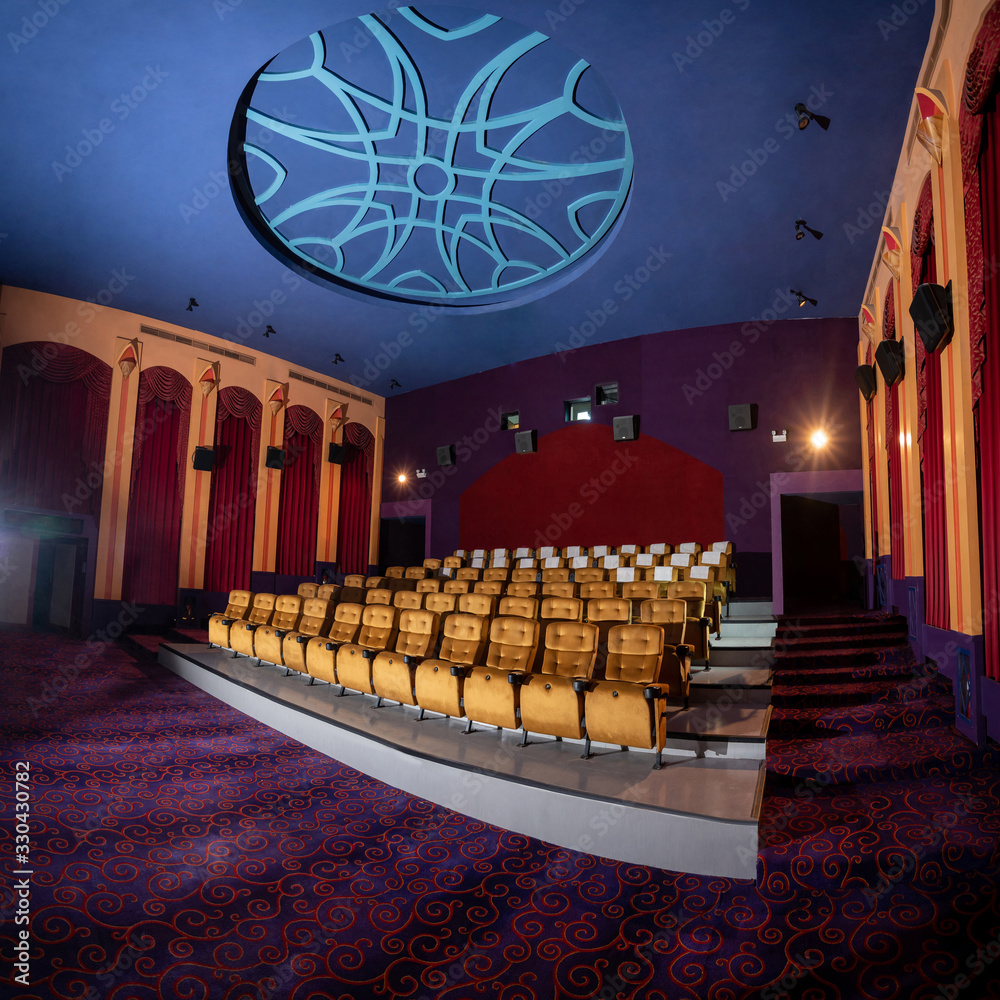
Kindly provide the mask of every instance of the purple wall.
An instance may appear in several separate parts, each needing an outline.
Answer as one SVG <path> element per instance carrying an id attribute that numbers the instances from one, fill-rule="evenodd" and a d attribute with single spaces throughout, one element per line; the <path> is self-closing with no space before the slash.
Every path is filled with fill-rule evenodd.
<path id="1" fill-rule="evenodd" d="M 853 379 L 857 345 L 857 320 L 795 320 L 729 325 L 649 335 L 552 354 L 386 399 L 384 502 L 400 515 L 411 514 L 410 499 L 430 499 L 434 512 L 430 555 L 442 557 L 458 547 L 459 497 L 463 490 L 514 449 L 513 432 L 499 430 L 499 413 L 518 409 L 521 429 L 537 429 L 539 438 L 563 426 L 563 400 L 594 394 L 594 385 L 617 380 L 621 399 L 615 406 L 592 407 L 592 422 L 610 425 L 615 415 L 640 414 L 640 431 L 680 448 L 723 473 L 727 536 L 742 555 L 741 578 L 755 596 L 770 594 L 771 534 L 769 483 L 771 473 L 861 468 L 858 392 Z M 755 402 L 759 407 L 758 428 L 748 432 L 728 431 L 728 405 Z M 816 454 L 808 443 L 810 432 L 823 424 L 832 441 L 825 454 Z M 456 444 L 457 465 L 439 470 L 435 448 L 447 444 Z M 683 484 L 664 484 L 664 493 L 650 502 L 664 502 L 672 492 L 683 503 Z M 772 444 L 771 430 L 788 430 L 787 443 Z M 416 468 L 426 468 L 429 477 L 421 481 L 412 478 Z M 402 488 L 395 478 L 403 471 L 411 478 Z"/>

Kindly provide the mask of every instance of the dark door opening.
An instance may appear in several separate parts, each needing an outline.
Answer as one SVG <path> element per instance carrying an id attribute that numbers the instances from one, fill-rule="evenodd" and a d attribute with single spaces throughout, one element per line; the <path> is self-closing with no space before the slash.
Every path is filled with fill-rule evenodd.
<path id="1" fill-rule="evenodd" d="M 407 517 L 382 519 L 380 523 L 379 558 L 379 568 L 384 571 L 387 566 L 420 566 L 425 558 L 425 526 L 426 520 L 424 516 Z"/>

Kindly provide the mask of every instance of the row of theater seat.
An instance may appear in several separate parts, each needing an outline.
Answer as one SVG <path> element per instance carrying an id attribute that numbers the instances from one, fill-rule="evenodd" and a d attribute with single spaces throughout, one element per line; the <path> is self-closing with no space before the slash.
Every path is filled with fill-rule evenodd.
<path id="1" fill-rule="evenodd" d="M 692 649 L 684 641 L 688 625 L 707 634 L 707 624 L 692 617 L 684 600 L 652 599 L 641 602 L 637 621 L 632 621 L 631 603 L 622 599 L 592 599 L 583 622 L 579 599 L 548 598 L 540 604 L 538 617 L 508 613 L 492 617 L 459 610 L 443 615 L 426 607 L 398 607 L 393 604 L 331 604 L 330 596 L 264 595 L 233 591 L 226 612 L 213 616 L 209 624 L 210 643 L 305 674 L 349 690 L 408 705 L 453 717 L 467 717 L 469 732 L 475 722 L 524 731 L 523 746 L 530 730 L 559 738 L 586 739 L 585 757 L 590 756 L 590 740 L 655 749 L 658 768 L 665 732 L 667 695 L 688 701 Z M 533 598 L 523 605 L 507 604 L 505 611 L 532 610 Z M 399 591 L 396 598 L 412 598 L 416 594 Z M 471 600 L 485 595 L 458 595 Z"/>

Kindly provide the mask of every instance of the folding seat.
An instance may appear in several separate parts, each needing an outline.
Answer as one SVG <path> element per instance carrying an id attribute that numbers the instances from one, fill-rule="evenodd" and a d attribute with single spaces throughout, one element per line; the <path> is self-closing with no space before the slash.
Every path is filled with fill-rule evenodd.
<path id="1" fill-rule="evenodd" d="M 420 708 L 419 719 L 423 718 L 426 710 L 457 718 L 462 716 L 462 698 L 464 677 L 451 675 L 451 666 L 457 664 L 469 665 L 481 662 L 490 627 L 489 620 L 480 616 L 455 613 L 449 616 L 441 625 L 442 639 L 441 648 L 436 658 L 423 660 L 417 667 L 414 677 L 414 695 Z"/>
<path id="2" fill-rule="evenodd" d="M 622 597 L 630 601 L 632 605 L 632 620 L 637 622 L 639 615 L 639 606 L 642 601 L 662 597 L 662 585 L 656 581 L 641 581 L 627 582 L 622 584 Z"/>
<path id="3" fill-rule="evenodd" d="M 393 600 L 393 592 L 387 588 L 379 587 L 366 590 L 364 604 L 370 604 L 391 605 Z"/>
<path id="4" fill-rule="evenodd" d="M 251 607 L 255 596 L 252 592 L 244 590 L 234 590 L 230 592 L 225 611 L 212 615 L 209 620 L 208 627 L 209 638 L 208 646 L 228 647 L 230 630 L 231 626 L 245 617 Z"/>
<path id="5" fill-rule="evenodd" d="M 509 560 L 511 556 L 510 550 L 503 548 L 493 548 L 489 554 L 489 562 L 491 566 L 498 565 L 505 565 Z"/>
<path id="6" fill-rule="evenodd" d="M 381 576 L 366 577 L 364 585 L 366 589 L 385 589 L 387 581 L 385 577 Z"/>
<path id="7" fill-rule="evenodd" d="M 472 568 L 482 572 L 487 567 L 488 563 L 486 556 L 473 556 L 468 562 L 468 568 Z"/>
<path id="8" fill-rule="evenodd" d="M 676 547 L 675 551 L 680 553 L 693 555 L 697 556 L 702 550 L 702 544 L 695 542 L 685 542 L 680 544 Z"/>
<path id="9" fill-rule="evenodd" d="M 361 588 L 365 588 L 366 584 L 364 574 L 349 574 L 345 575 L 343 587 Z"/>
<path id="10" fill-rule="evenodd" d="M 306 665 L 308 672 L 313 679 L 324 680 L 332 684 L 336 683 L 335 662 L 337 648 L 344 643 L 353 641 L 359 630 L 365 606 L 359 603 L 340 603 L 335 608 L 333 617 L 326 635 L 320 635 L 310 639 L 306 645 Z"/>
<path id="11" fill-rule="evenodd" d="M 601 556 L 598 561 L 598 566 L 603 570 L 616 570 L 622 566 L 628 565 L 622 561 L 622 557 L 616 554 Z"/>
<path id="12" fill-rule="evenodd" d="M 459 568 L 455 574 L 455 579 L 459 581 L 468 581 L 472 582 L 480 580 L 482 571 L 481 568 L 470 566 Z"/>
<path id="13" fill-rule="evenodd" d="M 378 698 L 376 707 L 381 707 L 382 700 L 386 699 L 408 705 L 416 705 L 415 688 L 415 673 L 420 662 L 432 655 L 437 641 L 440 621 L 438 615 L 425 609 L 405 609 L 399 615 L 398 630 L 394 649 L 379 652 L 372 663 L 372 685 Z"/>
<path id="14" fill-rule="evenodd" d="M 455 612 L 458 595 L 444 592 L 430 592 L 424 595 L 424 609 L 437 615 L 442 626 L 445 618 Z"/>
<path id="15" fill-rule="evenodd" d="M 575 598 L 577 593 L 577 588 L 575 583 L 567 581 L 563 582 L 557 580 L 556 582 L 542 583 L 541 592 L 543 598 L 548 597 Z"/>
<path id="16" fill-rule="evenodd" d="M 733 546 L 731 541 L 718 541 L 710 544 L 709 551 L 720 551 L 731 558 L 733 552 Z"/>
<path id="17" fill-rule="evenodd" d="M 586 621 L 597 626 L 599 631 L 597 660 L 594 673 L 594 678 L 602 678 L 607 657 L 608 635 L 613 626 L 631 623 L 631 602 L 623 598 L 597 598 L 589 600 L 586 607 Z"/>
<path id="18" fill-rule="evenodd" d="M 573 580 L 578 584 L 583 584 L 604 581 L 607 579 L 607 573 L 603 568 L 597 567 L 591 567 L 573 570 Z"/>
<path id="19" fill-rule="evenodd" d="M 691 648 L 684 643 L 686 624 L 686 606 L 683 600 L 669 599 L 656 599 L 643 602 L 640 607 L 640 622 L 657 625 L 664 629 L 664 648 L 661 678 L 671 696 L 683 698 L 683 706 L 687 710 L 690 687 Z"/>
<path id="20" fill-rule="evenodd" d="M 426 578 L 430 572 L 425 566 L 412 566 L 406 567 L 402 575 L 406 579 L 414 580 L 418 581 Z"/>
<path id="21" fill-rule="evenodd" d="M 679 599 L 685 601 L 687 608 L 687 619 L 685 633 L 685 643 L 692 648 L 692 659 L 708 661 L 709 655 L 709 628 L 713 621 L 705 615 L 706 592 L 704 583 L 697 581 L 680 581 L 666 584 L 666 597 L 670 599 Z"/>
<path id="22" fill-rule="evenodd" d="M 231 623 L 229 635 L 229 646 L 233 651 L 234 658 L 241 653 L 247 656 L 253 656 L 253 643 L 254 633 L 257 628 L 271 622 L 277 598 L 275 594 L 255 594 L 251 608 L 245 617 Z"/>
<path id="23" fill-rule="evenodd" d="M 483 573 L 482 582 L 505 584 L 509 581 L 510 572 L 509 568 L 501 566 L 492 566 L 489 568 L 485 569 Z"/>
<path id="24" fill-rule="evenodd" d="M 665 543 L 653 543 L 646 546 L 645 552 L 649 554 L 657 555 L 661 557 L 661 562 L 663 557 L 672 553 L 672 545 Z"/>
<path id="25" fill-rule="evenodd" d="M 332 606 L 339 602 L 341 591 L 341 586 L 334 584 L 322 584 L 317 591 L 317 598 L 330 601 Z"/>
<path id="26" fill-rule="evenodd" d="M 514 550 L 512 559 L 517 560 L 525 558 L 535 558 L 535 551 L 533 548 L 525 547 L 519 547 Z"/>
<path id="27" fill-rule="evenodd" d="M 586 743 L 583 759 L 591 758 L 591 741 L 656 750 L 653 770 L 661 769 L 661 756 L 666 734 L 666 687 L 661 678 L 664 632 L 660 626 L 639 623 L 612 627 L 609 633 L 605 680 L 590 681 L 585 688 Z"/>
<path id="28" fill-rule="evenodd" d="M 368 590 L 364 587 L 345 584 L 341 589 L 339 597 L 339 603 L 362 604 L 366 603 Z"/>
<path id="29" fill-rule="evenodd" d="M 443 568 L 457 569 L 462 567 L 463 563 L 462 559 L 456 555 L 444 558 L 443 563 Z"/>
<path id="30" fill-rule="evenodd" d="M 361 620 L 361 626 L 353 642 L 344 644 L 336 650 L 335 667 L 337 682 L 341 687 L 341 696 L 347 688 L 365 693 L 374 694 L 372 683 L 372 663 L 377 653 L 393 647 L 396 640 L 398 611 L 392 606 L 371 604 L 365 607 Z"/>
<path id="31" fill-rule="evenodd" d="M 459 594 L 456 604 L 456 610 L 463 614 L 474 614 L 481 617 L 490 618 L 495 617 L 497 597 L 493 595 L 478 593 Z"/>
<path id="32" fill-rule="evenodd" d="M 555 622 L 547 631 L 541 665 L 520 684 L 519 718 L 523 731 L 521 747 L 526 745 L 529 731 L 536 732 L 560 738 L 579 739 L 584 736 L 584 688 L 593 678 L 599 639 L 598 627 L 593 624 L 578 622 Z"/>
<path id="33" fill-rule="evenodd" d="M 543 583 L 556 582 L 570 582 L 570 569 L 565 567 L 548 567 L 541 570 L 541 580 Z"/>
<path id="34" fill-rule="evenodd" d="M 729 597 L 735 590 L 735 574 L 731 563 L 730 556 L 721 550 L 703 550 L 699 557 L 700 565 L 706 565 L 713 566 L 716 571 L 716 578 L 714 583 L 713 592 L 723 604 L 728 603 Z"/>
<path id="35" fill-rule="evenodd" d="M 592 546 L 589 553 L 592 560 L 599 560 L 615 553 L 612 546 L 604 545 Z"/>
<path id="36" fill-rule="evenodd" d="M 534 567 L 519 567 L 512 570 L 511 577 L 511 583 L 537 583 L 540 577 L 540 571 Z"/>
<path id="37" fill-rule="evenodd" d="M 608 571 L 610 580 L 616 584 L 619 588 L 626 583 L 633 583 L 641 578 L 640 573 L 633 567 L 619 567 L 618 569 Z"/>
<path id="38" fill-rule="evenodd" d="M 592 567 L 592 561 L 586 554 L 581 555 L 576 555 L 568 557 L 565 561 L 572 572 L 582 572 Z"/>
<path id="39" fill-rule="evenodd" d="M 442 586 L 442 580 L 435 578 L 429 578 L 416 581 L 415 592 L 423 594 L 437 592 L 439 592 Z"/>
<path id="40" fill-rule="evenodd" d="M 535 597 L 539 594 L 540 585 L 536 582 L 512 582 L 508 584 L 505 592 L 507 596 L 516 597 Z"/>
<path id="41" fill-rule="evenodd" d="M 539 609 L 539 619 L 542 625 L 540 639 L 544 647 L 546 631 L 551 623 L 557 621 L 582 621 L 585 607 L 584 602 L 576 597 L 547 596 L 542 599 Z"/>
<path id="42" fill-rule="evenodd" d="M 547 546 L 537 549 L 537 558 L 542 561 L 546 558 L 557 557 L 561 556 L 561 551 L 558 547 L 550 546 Z"/>
<path id="43" fill-rule="evenodd" d="M 473 586 L 473 593 L 486 594 L 499 597 L 504 592 L 504 586 L 502 582 L 498 581 L 478 581 Z"/>
<path id="44" fill-rule="evenodd" d="M 508 595 L 500 599 L 497 609 L 497 615 L 505 617 L 510 616 L 537 619 L 539 614 L 539 601 L 533 596 L 520 597 Z"/>
<path id="45" fill-rule="evenodd" d="M 519 704 L 520 684 L 532 669 L 539 646 L 539 621 L 517 617 L 499 617 L 494 619 L 490 627 L 490 637 L 483 666 L 465 664 L 452 666 L 450 671 L 455 681 L 465 678 L 462 691 L 464 713 L 468 719 L 466 733 L 472 732 L 473 722 L 511 729 L 519 728 Z"/>
<path id="46" fill-rule="evenodd" d="M 302 615 L 296 629 L 283 633 L 276 633 L 280 641 L 280 659 L 271 660 L 268 656 L 263 657 L 272 662 L 283 665 L 289 670 L 295 670 L 301 673 L 307 673 L 306 662 L 306 649 L 310 638 L 327 634 L 333 610 L 328 600 L 317 597 L 303 602 Z"/>
<path id="47" fill-rule="evenodd" d="M 539 560 L 531 557 L 522 557 L 515 560 L 511 575 L 513 580 L 514 574 L 521 573 L 531 573 L 533 579 L 539 568 Z"/>
<path id="48" fill-rule="evenodd" d="M 579 595 L 581 600 L 586 601 L 602 598 L 616 598 L 616 585 L 613 581 L 606 581 L 585 582 L 580 584 L 579 589 Z"/>
<path id="49" fill-rule="evenodd" d="M 443 585 L 442 589 L 444 593 L 459 594 L 464 594 L 469 592 L 472 586 L 472 582 L 468 580 L 446 580 Z"/>
<path id="50" fill-rule="evenodd" d="M 473 550 L 469 553 L 469 559 L 486 559 L 488 554 L 486 549 L 482 548 L 478 548 Z"/>
<path id="51" fill-rule="evenodd" d="M 722 598 L 715 588 L 718 588 L 724 596 L 725 591 L 723 586 L 717 583 L 717 567 L 707 564 L 700 563 L 688 569 L 688 580 L 694 582 L 700 582 L 704 584 L 706 589 L 706 603 L 705 614 L 711 619 L 712 629 L 719 638 L 721 634 L 721 610 Z"/>
<path id="52" fill-rule="evenodd" d="M 422 563 L 423 567 L 431 573 L 435 573 L 442 568 L 443 563 L 442 559 L 434 558 L 425 558 Z"/>
<path id="53" fill-rule="evenodd" d="M 276 601 L 273 615 L 269 624 L 260 626 L 254 633 L 254 656 L 258 659 L 281 665 L 281 640 L 287 632 L 295 631 L 298 627 L 302 612 L 303 598 L 296 594 L 279 596 Z"/>
<path id="54" fill-rule="evenodd" d="M 298 585 L 297 591 L 297 595 L 303 598 L 303 600 L 316 597 L 318 589 L 318 584 L 311 582 L 303 582 Z"/>
<path id="55" fill-rule="evenodd" d="M 384 577 L 391 579 L 399 579 L 403 578 L 406 568 L 402 566 L 390 566 L 385 569 Z"/>
<path id="56" fill-rule="evenodd" d="M 583 557 L 588 556 L 588 550 L 586 546 L 577 546 L 576 545 L 566 547 L 563 552 L 564 557 L 568 559 L 576 557 Z"/>
<path id="57" fill-rule="evenodd" d="M 412 591 L 397 591 L 393 594 L 392 605 L 399 611 L 406 609 L 419 609 L 423 607 L 423 594 Z"/>
<path id="58" fill-rule="evenodd" d="M 648 579 L 652 578 L 652 571 L 659 563 L 660 557 L 649 553 L 638 553 L 633 558 L 634 560 L 631 566 L 636 572 L 636 579 Z"/>
<path id="59" fill-rule="evenodd" d="M 618 546 L 618 553 L 621 555 L 636 555 L 642 553 L 642 547 L 636 544 L 630 544 L 632 543 Z"/>
<path id="60" fill-rule="evenodd" d="M 687 572 L 691 566 L 695 564 L 697 557 L 691 553 L 674 552 L 670 556 L 667 564 L 671 566 L 678 572 L 678 576 L 680 580 L 686 579 Z"/>
<path id="61" fill-rule="evenodd" d="M 461 549 L 455 549 L 452 555 L 453 558 L 457 558 L 460 562 L 456 565 L 463 565 L 465 560 L 469 554 L 467 550 Z"/>

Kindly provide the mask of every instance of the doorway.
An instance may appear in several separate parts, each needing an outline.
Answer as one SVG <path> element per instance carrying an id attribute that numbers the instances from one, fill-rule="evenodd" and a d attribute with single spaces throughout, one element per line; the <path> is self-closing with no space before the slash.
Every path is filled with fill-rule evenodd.
<path id="1" fill-rule="evenodd" d="M 383 571 L 388 566 L 421 566 L 425 557 L 425 544 L 426 518 L 422 516 L 382 518 L 380 522 L 379 549 L 379 568 Z"/>

